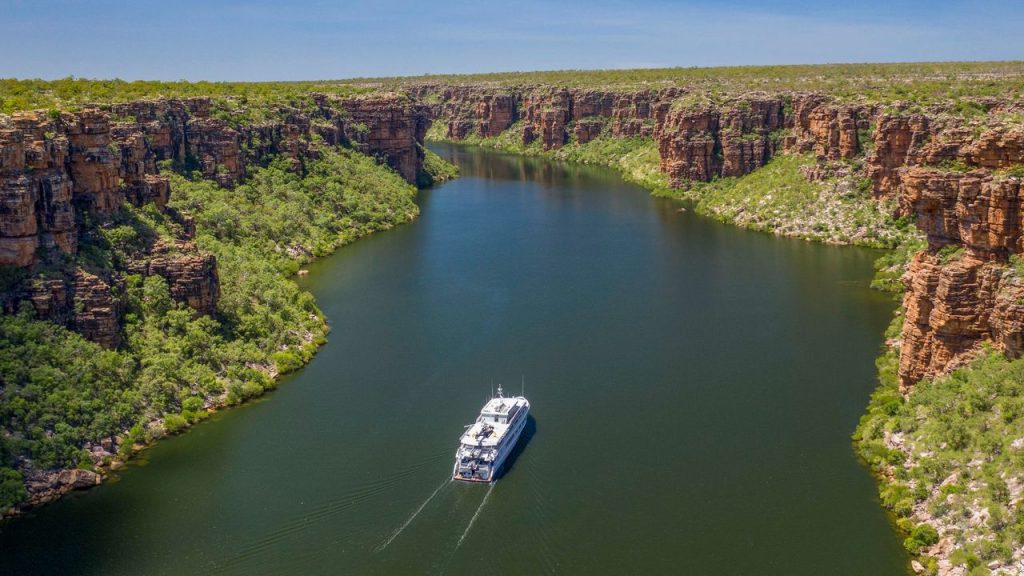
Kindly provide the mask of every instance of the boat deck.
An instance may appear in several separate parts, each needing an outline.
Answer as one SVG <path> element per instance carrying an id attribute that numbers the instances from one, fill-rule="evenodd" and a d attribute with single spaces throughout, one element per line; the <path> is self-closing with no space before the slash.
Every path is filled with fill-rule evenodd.
<path id="1" fill-rule="evenodd" d="M 491 400 L 485 405 L 477 421 L 468 428 L 461 438 L 461 444 L 466 445 L 484 447 L 493 447 L 498 445 L 507 432 L 519 411 L 528 405 L 526 399 L 521 397 L 506 398 L 500 397 Z"/>

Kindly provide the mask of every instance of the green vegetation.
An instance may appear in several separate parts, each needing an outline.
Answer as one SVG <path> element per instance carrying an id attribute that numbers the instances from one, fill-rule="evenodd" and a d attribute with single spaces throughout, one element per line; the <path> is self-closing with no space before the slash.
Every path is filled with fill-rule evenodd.
<path id="1" fill-rule="evenodd" d="M 70 77 L 51 81 L 35 79 L 0 79 L 0 113 L 32 109 L 70 109 L 92 102 L 110 103 L 164 97 L 230 97 L 242 104 L 272 101 L 296 101 L 306 98 L 312 92 L 346 95 L 427 84 L 462 85 L 478 84 L 509 87 L 542 84 L 563 87 L 603 88 L 620 91 L 666 87 L 682 87 L 701 92 L 707 97 L 729 92 L 788 90 L 821 90 L 842 99 L 865 99 L 883 102 L 912 101 L 919 105 L 955 102 L 952 113 L 967 117 L 984 116 L 985 108 L 976 97 L 997 96 L 1018 101 L 1024 90 L 1024 62 L 941 62 L 934 63 L 849 64 L 666 68 L 619 70 L 574 70 L 454 75 L 430 75 L 401 78 L 372 78 L 293 82 L 185 82 L 97 80 Z"/>
<path id="2" fill-rule="evenodd" d="M 915 557 L 946 537 L 956 547 L 950 557 L 954 565 L 964 566 L 969 574 L 989 574 L 986 564 L 1010 562 L 1012 550 L 1024 544 L 1024 510 L 1019 503 L 1024 457 L 1024 360 L 1009 360 L 995 350 L 987 350 L 974 363 L 944 377 L 917 383 L 906 397 L 899 391 L 899 351 L 891 345 L 899 341 L 905 313 L 899 308 L 884 336 L 888 345 L 876 362 L 879 383 L 853 437 L 857 450 L 877 476 L 881 503 L 896 516 L 898 525 L 905 534 L 904 547 Z M 873 288 L 902 295 L 904 288 L 900 281 L 912 256 L 927 247 L 922 235 L 914 235 L 876 261 Z M 962 255 L 962 248 L 952 244 L 937 251 L 944 263 Z M 927 574 L 936 574 L 939 560 L 930 556 L 918 557 Z M 1011 268 L 1016 268 L 1019 259 L 1011 258 Z"/>
<path id="3" fill-rule="evenodd" d="M 614 138 L 610 136 L 603 136 L 581 145 L 572 145 L 564 147 L 556 153 L 556 157 L 568 161 L 611 166 L 619 170 L 625 179 L 645 187 L 657 193 L 666 193 L 670 188 L 667 176 L 659 170 L 660 158 L 657 146 L 653 139 L 640 137 L 624 138 Z"/>
<path id="4" fill-rule="evenodd" d="M 911 258 L 917 253 L 925 249 L 927 245 L 925 238 L 907 219 L 897 220 L 897 226 L 905 232 L 904 240 L 892 250 L 881 256 L 874 262 L 875 275 L 870 286 L 874 289 L 902 296 L 904 289 L 901 279 L 907 269 Z"/>
<path id="5" fill-rule="evenodd" d="M 693 202 L 698 213 L 746 228 L 821 242 L 879 247 L 896 247 L 920 236 L 908 220 L 894 220 L 892 206 L 878 203 L 872 198 L 869 181 L 852 177 L 833 178 L 818 182 L 809 181 L 802 169 L 817 164 L 810 155 L 779 155 L 763 167 L 741 177 L 719 179 L 709 183 L 696 182 L 684 189 L 671 188 L 667 177 L 660 169 L 660 158 L 656 142 L 650 137 L 617 138 L 604 134 L 584 144 L 571 142 L 555 150 L 543 150 L 539 139 L 526 144 L 522 142 L 523 124 L 521 120 L 496 137 L 485 138 L 472 134 L 457 142 L 490 147 L 514 153 L 567 161 L 610 166 L 620 171 L 624 178 L 647 188 L 656 195 Z M 443 123 L 436 123 L 427 135 L 429 139 L 446 141 Z"/>
<path id="6" fill-rule="evenodd" d="M 355 86 L 379 86 L 398 87 L 428 84 L 463 85 L 523 86 L 540 84 L 571 88 L 600 88 L 622 91 L 676 86 L 691 89 L 710 95 L 731 92 L 790 90 L 821 90 L 842 99 L 853 100 L 864 99 L 883 102 L 912 101 L 922 105 L 960 100 L 959 112 L 965 115 L 978 115 L 980 105 L 969 99 L 981 96 L 998 96 L 1019 101 L 1024 85 L 1024 62 L 942 62 L 936 63 L 849 64 L 666 68 L 618 70 L 575 70 L 454 75 L 431 75 L 403 78 L 358 79 L 348 82 Z"/>
<path id="7" fill-rule="evenodd" d="M 258 112 L 260 108 L 255 103 L 273 101 L 299 101 L 308 99 L 311 91 L 345 96 L 373 91 L 373 89 L 330 81 L 302 82 L 174 82 L 152 81 L 97 80 L 69 77 L 64 79 L 49 81 L 34 79 L 0 79 L 0 113 L 37 109 L 73 109 L 86 103 L 114 103 L 157 98 L 218 97 L 222 101 L 233 99 L 241 107 Z"/>
<path id="8" fill-rule="evenodd" d="M 867 182 L 848 177 L 835 178 L 814 182 L 809 180 L 801 169 L 815 165 L 814 157 L 805 155 L 779 155 L 764 166 L 742 177 L 718 179 L 709 183 L 694 183 L 689 189 L 669 191 L 666 195 L 696 202 L 696 212 L 746 228 L 829 243 L 884 247 L 892 247 L 900 244 L 913 233 L 907 223 L 893 220 L 889 207 L 874 201 Z"/>
<path id="9" fill-rule="evenodd" d="M 657 192 L 667 192 L 669 188 L 668 178 L 660 171 L 657 145 L 652 138 L 635 137 L 619 138 L 604 134 L 584 144 L 571 142 L 556 150 L 544 150 L 538 138 L 527 144 L 523 143 L 522 135 L 525 124 L 520 120 L 496 137 L 485 138 L 472 134 L 461 140 L 455 141 L 446 138 L 444 122 L 434 122 L 426 136 L 427 140 L 451 142 L 484 146 L 512 153 L 542 157 L 550 159 L 613 167 L 620 171 L 625 179 Z"/>
<path id="10" fill-rule="evenodd" d="M 893 512 L 906 535 L 903 546 L 916 556 L 945 536 L 957 547 L 952 556 L 953 564 L 966 566 L 969 574 L 989 573 L 984 564 L 1010 562 L 1012 550 L 1024 543 L 1024 510 L 1019 503 L 1024 457 L 1024 360 L 1009 360 L 995 350 L 987 350 L 975 362 L 944 377 L 916 384 L 908 396 L 901 395 L 898 383 L 899 350 L 888 347 L 876 362 L 880 383 L 853 437 L 859 453 L 875 472 L 879 480 L 881 504 Z M 924 248 L 924 240 L 919 238 L 909 240 L 876 262 L 875 288 L 902 293 L 898 280 L 912 255 Z M 898 341 L 904 320 L 903 309 L 898 309 L 885 335 L 887 342 Z M 962 250 L 947 246 L 938 252 L 945 261 L 957 257 Z M 935 574 L 937 559 L 923 556 L 920 560 L 928 573 Z"/>
<path id="11" fill-rule="evenodd" d="M 119 435 L 124 437 L 120 456 L 130 455 L 132 443 L 144 443 L 161 434 L 178 432 L 206 415 L 205 407 L 236 404 L 274 387 L 276 374 L 294 370 L 309 360 L 328 330 L 312 296 L 289 279 L 303 261 L 326 254 L 362 236 L 415 218 L 415 188 L 369 157 L 350 150 L 322 149 L 304 177 L 288 171 L 283 161 L 272 161 L 266 168 L 253 168 L 247 181 L 231 191 L 192 175 L 172 174 L 172 208 L 192 214 L 196 228 L 195 243 L 217 256 L 222 295 L 215 316 L 204 316 L 172 299 L 166 280 L 160 276 L 123 276 L 123 344 L 118 350 L 107 350 L 58 325 L 35 319 L 27 303 L 17 315 L 0 315 L 0 415 L 5 431 L 0 436 L 0 511 L 26 498 L 14 461 L 27 458 L 36 469 L 94 465 L 83 447 Z M 122 264 L 159 240 L 172 245 L 180 224 L 151 206 L 141 209 L 128 206 L 84 235 L 77 264 L 96 273 L 116 275 Z"/>
<path id="12" fill-rule="evenodd" d="M 197 227 L 197 243 L 215 253 L 221 266 L 231 266 L 239 250 L 254 253 L 258 259 L 285 273 L 294 273 L 303 261 L 328 254 L 341 246 L 369 233 L 390 228 L 413 218 L 419 213 L 414 201 L 415 189 L 395 173 L 382 167 L 369 157 L 350 150 L 325 150 L 321 150 L 321 159 L 310 163 L 305 178 L 290 172 L 283 161 L 271 162 L 267 168 L 256 169 L 245 183 L 232 190 L 223 189 L 210 181 L 173 175 L 171 207 L 193 214 Z"/>
<path id="13" fill-rule="evenodd" d="M 128 354 L 118 351 L 108 351 L 72 332 L 51 323 L 34 320 L 34 310 L 26 303 L 17 314 L 0 316 L 0 379 L 4 383 L 0 405 L 0 419 L 12 434 L 0 436 L 0 454 L 5 458 L 4 465 L 10 465 L 14 457 L 29 456 L 37 467 L 76 466 L 85 455 L 81 450 L 82 440 L 96 440 L 114 433 L 136 413 L 141 400 L 139 393 L 132 387 L 135 364 Z M 0 492 L 6 498 L 0 501 L 0 509 L 14 503 L 9 499 L 18 494 L 5 485 L 18 472 L 0 467 Z"/>
<path id="14" fill-rule="evenodd" d="M 964 247 L 956 244 L 949 244 L 944 246 L 936 253 L 939 259 L 942 264 L 947 264 L 959 258 L 964 254 Z"/>
<path id="15" fill-rule="evenodd" d="M 457 177 L 458 173 L 458 167 L 446 161 L 435 153 L 426 148 L 422 148 L 424 155 L 423 166 L 419 175 L 417 184 L 421 187 L 427 187 L 447 181 Z"/>
<path id="16" fill-rule="evenodd" d="M 904 545 L 915 554 L 946 536 L 960 549 L 954 560 L 971 568 L 994 561 L 1010 562 L 1013 550 L 1024 546 L 1024 510 L 1019 501 L 1024 470 L 1024 360 L 1007 360 L 1002 354 L 990 350 L 969 366 L 934 381 L 921 381 L 906 398 L 899 393 L 896 376 L 897 354 L 890 349 L 878 361 L 881 386 L 876 390 L 854 436 L 860 453 L 879 475 L 881 502 L 897 516 L 900 525 L 909 533 Z"/>

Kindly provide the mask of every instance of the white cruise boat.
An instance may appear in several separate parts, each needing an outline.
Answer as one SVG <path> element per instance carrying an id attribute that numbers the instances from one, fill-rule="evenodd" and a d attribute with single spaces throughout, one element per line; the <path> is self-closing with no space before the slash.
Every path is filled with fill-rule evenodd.
<path id="1" fill-rule="evenodd" d="M 502 465 L 512 451 L 527 422 L 530 405 L 524 396 L 505 398 L 499 384 L 497 397 L 493 398 L 486 403 L 475 423 L 467 427 L 461 438 L 453 470 L 453 479 L 474 482 L 491 482 L 496 480 Z"/>

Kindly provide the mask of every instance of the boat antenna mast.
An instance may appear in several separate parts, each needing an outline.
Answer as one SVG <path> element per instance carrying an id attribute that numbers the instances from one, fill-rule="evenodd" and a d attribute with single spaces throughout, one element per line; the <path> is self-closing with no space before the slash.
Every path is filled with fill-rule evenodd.
<path id="1" fill-rule="evenodd" d="M 522 380 L 521 389 L 521 396 L 525 398 L 525 376 L 521 375 Z"/>

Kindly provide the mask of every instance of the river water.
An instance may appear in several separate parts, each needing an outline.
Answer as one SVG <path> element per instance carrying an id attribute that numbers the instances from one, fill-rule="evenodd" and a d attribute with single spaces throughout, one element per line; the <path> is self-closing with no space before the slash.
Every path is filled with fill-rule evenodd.
<path id="1" fill-rule="evenodd" d="M 857 460 L 848 439 L 874 385 L 874 363 L 893 304 L 867 288 L 876 252 L 775 238 L 708 221 L 624 182 L 612 170 L 560 164 L 461 147 L 438 146 L 434 149 L 460 166 L 462 178 L 420 194 L 421 219 L 360 241 L 313 265 L 305 283 L 333 325 L 328 343 L 310 364 L 261 401 L 219 414 L 182 436 L 161 442 L 123 470 L 116 480 L 0 527 L 0 574 L 168 575 L 173 574 L 552 574 L 903 575 L 907 562 L 895 531 L 876 501 L 874 481 Z M 448 483 L 457 439 L 497 383 L 518 394 L 524 378 L 533 418 L 506 475 L 492 487 Z"/>

